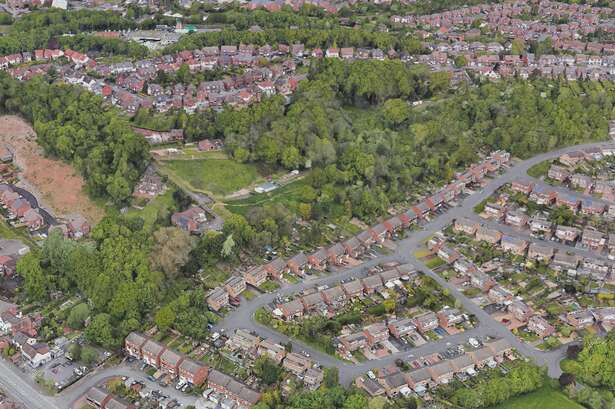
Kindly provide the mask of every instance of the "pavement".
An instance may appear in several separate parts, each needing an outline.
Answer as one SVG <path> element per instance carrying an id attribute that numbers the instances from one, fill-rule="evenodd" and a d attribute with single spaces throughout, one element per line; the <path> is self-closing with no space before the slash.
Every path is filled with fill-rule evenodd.
<path id="1" fill-rule="evenodd" d="M 452 208 L 440 215 L 435 215 L 417 231 L 408 232 L 408 238 L 396 242 L 397 248 L 393 255 L 384 255 L 351 268 L 336 271 L 325 277 L 310 279 L 291 285 L 287 285 L 274 293 L 261 295 L 250 301 L 245 301 L 221 321 L 216 328 L 227 332 L 239 328 L 253 330 L 261 336 L 285 343 L 291 341 L 295 350 L 303 350 L 323 366 L 338 367 L 340 374 L 340 383 L 349 385 L 353 379 L 371 369 L 388 365 L 398 359 L 410 359 L 444 350 L 448 345 L 466 342 L 468 337 L 492 336 L 505 338 L 523 355 L 546 367 L 550 376 L 557 377 L 562 373 L 558 365 L 565 353 L 565 348 L 547 352 L 537 350 L 524 343 L 449 283 L 413 256 L 425 240 L 460 217 L 473 217 L 473 208 L 496 191 L 501 186 L 519 178 L 527 178 L 527 171 L 530 167 L 543 161 L 555 158 L 565 153 L 592 147 L 610 146 L 614 143 L 603 142 L 572 146 L 538 155 L 527 160 L 516 163 L 488 182 L 483 189 L 464 199 L 460 205 Z M 476 328 L 432 342 L 416 348 L 390 355 L 384 358 L 355 364 L 345 362 L 323 353 L 255 322 L 253 315 L 258 308 L 272 302 L 277 295 L 289 295 L 317 285 L 332 284 L 351 277 L 364 277 L 370 267 L 389 261 L 397 261 L 411 264 L 435 280 L 458 300 L 467 312 L 474 314 L 479 322 Z M 92 372 L 55 397 L 47 396 L 14 366 L 0 359 L 0 387 L 9 397 L 31 409 L 68 409 L 90 387 L 99 383 L 112 376 L 128 376 L 144 379 L 144 373 L 123 365 Z"/>

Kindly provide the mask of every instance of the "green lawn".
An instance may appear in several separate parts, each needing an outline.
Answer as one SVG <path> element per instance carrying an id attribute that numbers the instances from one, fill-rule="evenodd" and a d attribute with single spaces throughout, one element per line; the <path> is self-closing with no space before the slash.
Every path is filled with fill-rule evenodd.
<path id="1" fill-rule="evenodd" d="M 215 159 L 186 160 L 171 160 L 162 162 L 162 169 L 170 174 L 168 175 L 180 185 L 183 183 L 192 190 L 210 193 L 215 195 L 224 196 L 246 187 L 261 179 L 256 166 L 251 164 L 242 164 L 229 159 Z"/>
<path id="2" fill-rule="evenodd" d="M 171 188 L 163 194 L 153 199 L 141 209 L 132 208 L 126 213 L 130 217 L 141 217 L 144 221 L 144 230 L 150 230 L 157 220 L 160 212 L 173 207 L 174 203 Z"/>
<path id="3" fill-rule="evenodd" d="M 445 264 L 445 261 L 437 257 L 435 257 L 425 262 L 425 264 L 428 268 L 433 269 L 435 269 Z"/>
<path id="4" fill-rule="evenodd" d="M 538 178 L 547 174 L 551 164 L 551 161 L 544 161 L 542 162 L 537 164 L 529 168 L 527 172 L 530 176 Z"/>
<path id="5" fill-rule="evenodd" d="M 547 385 L 542 388 L 532 393 L 514 398 L 504 403 L 491 409 L 583 409 L 583 407 L 570 399 L 561 392 Z"/>
<path id="6" fill-rule="evenodd" d="M 267 203 L 276 203 L 281 204 L 293 211 L 296 211 L 298 203 L 300 202 L 299 197 L 306 182 L 303 180 L 297 180 L 268 193 L 254 194 L 244 199 L 235 200 L 227 202 L 225 206 L 229 211 L 244 215 L 252 208 L 261 206 Z"/>

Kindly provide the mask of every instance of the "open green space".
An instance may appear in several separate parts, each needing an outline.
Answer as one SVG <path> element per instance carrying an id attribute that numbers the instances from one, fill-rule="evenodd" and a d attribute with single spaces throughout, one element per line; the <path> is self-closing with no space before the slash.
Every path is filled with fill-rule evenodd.
<path id="1" fill-rule="evenodd" d="M 306 183 L 303 179 L 288 184 L 268 193 L 254 194 L 246 198 L 237 200 L 230 201 L 224 206 L 230 211 L 239 214 L 245 215 L 252 208 L 262 206 L 266 204 L 280 204 L 295 212 L 298 205 L 301 201 L 301 194 Z"/>
<path id="2" fill-rule="evenodd" d="M 174 207 L 173 191 L 170 189 L 161 195 L 157 196 L 140 209 L 134 208 L 129 209 L 127 215 L 130 217 L 141 217 L 144 221 L 144 229 L 150 230 L 155 224 L 161 214 L 168 209 Z"/>
<path id="3" fill-rule="evenodd" d="M 551 161 L 543 161 L 529 168 L 527 172 L 530 176 L 534 177 L 539 178 L 546 175 L 548 171 L 551 164 Z"/>
<path id="4" fill-rule="evenodd" d="M 171 160 L 162 162 L 161 167 L 173 179 L 180 185 L 184 182 L 190 190 L 205 192 L 220 196 L 224 196 L 246 187 L 261 179 L 256 166 L 251 164 L 244 164 L 228 159 L 200 159 L 198 160 Z"/>
<path id="5" fill-rule="evenodd" d="M 583 407 L 569 398 L 563 393 L 555 389 L 549 385 L 546 385 L 541 388 L 531 393 L 514 398 L 500 405 L 494 407 L 491 409 L 582 409 Z"/>

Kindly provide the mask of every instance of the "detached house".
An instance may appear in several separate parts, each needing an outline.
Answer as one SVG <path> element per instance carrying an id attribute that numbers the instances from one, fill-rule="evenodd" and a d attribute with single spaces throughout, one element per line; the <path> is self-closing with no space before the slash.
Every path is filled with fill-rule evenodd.
<path id="1" fill-rule="evenodd" d="M 516 255 L 524 255 L 528 245 L 527 241 L 523 240 L 523 239 L 511 236 L 504 235 L 502 236 L 501 245 L 502 250 L 510 252 Z"/>
<path id="2" fill-rule="evenodd" d="M 291 352 L 287 354 L 283 361 L 283 368 L 298 376 L 303 374 L 305 371 L 313 366 L 313 362 L 308 358 L 300 354 Z"/>
<path id="3" fill-rule="evenodd" d="M 500 240 L 502 236 L 501 232 L 497 230 L 484 227 L 479 227 L 476 233 L 476 239 L 480 241 L 484 241 L 491 244 L 497 244 Z"/>
<path id="4" fill-rule="evenodd" d="M 283 259 L 278 257 L 267 264 L 264 267 L 268 274 L 272 276 L 275 279 L 280 279 L 286 267 L 287 263 Z"/>
<path id="5" fill-rule="evenodd" d="M 460 219 L 456 219 L 453 228 L 455 232 L 460 232 L 471 236 L 475 235 L 477 230 L 479 227 L 478 223 L 466 218 L 462 218 Z"/>
<path id="6" fill-rule="evenodd" d="M 535 216 L 530 223 L 530 229 L 532 233 L 545 233 L 550 234 L 552 231 L 552 223 L 545 217 L 539 216 Z"/>
<path id="7" fill-rule="evenodd" d="M 440 327 L 444 328 L 451 327 L 458 324 L 462 323 L 465 319 L 463 314 L 459 310 L 455 308 L 445 307 L 437 313 L 438 322 Z"/>
<path id="8" fill-rule="evenodd" d="M 403 337 L 416 332 L 416 326 L 412 318 L 403 318 L 389 321 L 388 325 L 388 329 L 391 335 L 397 339 L 399 339 Z"/>
<path id="9" fill-rule="evenodd" d="M 195 234 L 201 234 L 204 230 L 204 226 L 207 221 L 207 215 L 205 211 L 199 207 L 193 206 L 183 212 L 174 213 L 171 218 L 171 222 L 176 226 L 190 233 Z"/>
<path id="10" fill-rule="evenodd" d="M 434 312 L 429 311 L 418 315 L 414 318 L 414 323 L 417 329 L 423 334 L 432 330 L 436 329 L 438 326 L 438 318 Z"/>
<path id="11" fill-rule="evenodd" d="M 338 337 L 339 344 L 347 353 L 351 353 L 358 350 L 362 349 L 368 346 L 368 341 L 367 337 L 363 331 L 355 333 Z"/>
<path id="12" fill-rule="evenodd" d="M 539 205 L 550 205 L 555 201 L 556 197 L 556 192 L 550 189 L 540 185 L 536 185 L 533 189 L 529 196 L 530 200 L 534 202 Z"/>
<path id="13" fill-rule="evenodd" d="M 555 328 L 551 325 L 543 318 L 539 316 L 534 316 L 529 319 L 527 326 L 527 329 L 532 332 L 533 332 L 542 338 L 550 336 L 555 333 Z"/>
<path id="14" fill-rule="evenodd" d="M 553 256 L 554 252 L 554 248 L 549 246 L 533 243 L 529 245 L 527 257 L 530 259 L 546 262 L 549 262 Z"/>
<path id="15" fill-rule="evenodd" d="M 561 166 L 555 165 L 551 165 L 551 166 L 548 171 L 547 176 L 551 179 L 553 179 L 557 181 L 562 182 L 568 179 L 570 175 L 570 172 L 565 168 Z"/>
<path id="16" fill-rule="evenodd" d="M 246 288 L 246 283 L 243 277 L 237 276 L 232 276 L 224 283 L 224 287 L 229 296 L 234 298 L 239 296 Z"/>
<path id="17" fill-rule="evenodd" d="M 368 326 L 364 328 L 363 332 L 367 339 L 369 345 L 373 346 L 379 343 L 386 342 L 389 338 L 389 331 L 387 327 L 384 323 L 376 323 Z"/>
<path id="18" fill-rule="evenodd" d="M 523 227 L 528 224 L 529 218 L 526 214 L 522 212 L 517 210 L 513 210 L 506 213 L 505 219 L 505 223 L 515 227 Z"/>
<path id="19" fill-rule="evenodd" d="M 575 173 L 570 178 L 570 184 L 575 187 L 583 189 L 588 189 L 592 187 L 593 183 L 593 179 L 589 176 L 581 174 Z"/>
<path id="20" fill-rule="evenodd" d="M 531 308 L 526 304 L 522 302 L 517 300 L 513 300 L 507 307 L 508 311 L 518 320 L 522 322 L 526 322 L 532 316 L 533 312 Z"/>
<path id="21" fill-rule="evenodd" d="M 292 300 L 283 304 L 279 304 L 277 307 L 279 309 L 283 319 L 287 321 L 303 316 L 304 308 L 305 310 L 303 303 L 299 300 Z"/>
<path id="22" fill-rule="evenodd" d="M 528 195 L 532 192 L 534 185 L 534 183 L 530 181 L 518 180 L 516 180 L 512 182 L 511 187 L 513 191 L 519 192 Z"/>
<path id="23" fill-rule="evenodd" d="M 573 326 L 578 329 L 584 328 L 590 326 L 594 324 L 594 315 L 588 310 L 580 310 L 579 311 L 569 312 L 566 316 L 567 321 Z"/>
<path id="24" fill-rule="evenodd" d="M 575 242 L 580 234 L 580 230 L 574 227 L 565 226 L 561 225 L 558 225 L 555 232 L 555 237 L 565 242 Z"/>

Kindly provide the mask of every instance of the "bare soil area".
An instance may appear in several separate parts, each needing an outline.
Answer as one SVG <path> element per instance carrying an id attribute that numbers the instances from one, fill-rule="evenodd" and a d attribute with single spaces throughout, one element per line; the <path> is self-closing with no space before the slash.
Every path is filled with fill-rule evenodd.
<path id="1" fill-rule="evenodd" d="M 55 216 L 62 217 L 68 217 L 75 214 L 81 214 L 91 223 L 96 224 L 103 216 L 105 212 L 92 201 L 84 190 L 84 181 L 72 166 L 61 161 L 45 157 L 43 150 L 37 143 L 35 133 L 31 126 L 21 118 L 17 116 L 0 116 L 0 142 L 11 146 L 15 154 L 15 164 L 20 168 L 19 177 L 25 188 L 37 197 L 43 207 L 48 207 Z"/>

